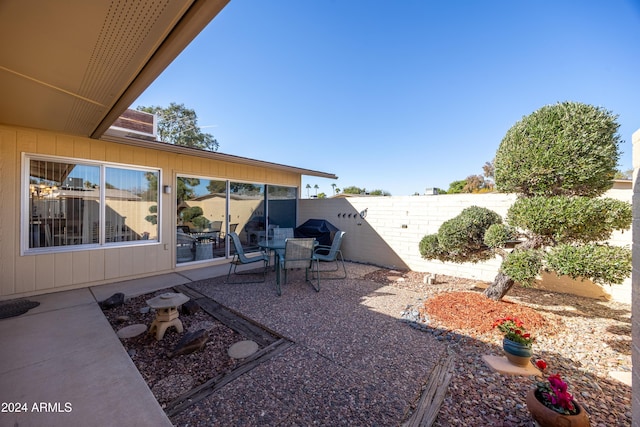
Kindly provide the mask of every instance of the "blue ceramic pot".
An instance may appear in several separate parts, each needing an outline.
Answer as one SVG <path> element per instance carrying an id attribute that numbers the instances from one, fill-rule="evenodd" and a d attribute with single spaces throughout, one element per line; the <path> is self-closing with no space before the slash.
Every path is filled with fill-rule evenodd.
<path id="1" fill-rule="evenodd" d="M 504 338 L 503 341 L 503 348 L 505 352 L 516 356 L 525 357 L 531 357 L 533 354 L 531 346 L 529 346 Z"/>
<path id="2" fill-rule="evenodd" d="M 532 348 L 529 346 L 504 338 L 503 341 L 503 349 L 508 360 L 513 364 L 518 366 L 525 367 L 530 363 L 530 359 L 533 355 Z"/>

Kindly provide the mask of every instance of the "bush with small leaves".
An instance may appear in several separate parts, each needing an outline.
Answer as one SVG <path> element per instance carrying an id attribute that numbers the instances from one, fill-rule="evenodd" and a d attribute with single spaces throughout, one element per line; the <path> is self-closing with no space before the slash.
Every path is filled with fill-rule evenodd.
<path id="1" fill-rule="evenodd" d="M 491 259 L 494 255 L 484 243 L 484 234 L 491 225 L 503 222 L 500 215 L 486 208 L 472 206 L 465 209 L 457 216 L 443 223 L 439 229 L 436 235 L 425 236 L 419 244 L 421 255 L 427 259 L 438 259 L 442 261 L 463 262 L 476 262 Z"/>
<path id="2" fill-rule="evenodd" d="M 617 116 L 602 108 L 575 102 L 565 102 L 545 106 L 523 118 L 508 130 L 499 147 L 494 161 L 496 186 L 500 192 L 512 192 L 527 196 L 579 195 L 594 197 L 600 195 L 610 188 L 616 169 L 619 157 L 618 147 L 622 139 L 617 133 L 619 125 L 616 121 Z"/>
<path id="3" fill-rule="evenodd" d="M 503 224 L 492 224 L 487 230 L 484 236 L 484 244 L 491 248 L 496 248 L 503 247 L 509 242 L 514 241 L 517 237 L 517 230 L 509 225 Z"/>
<path id="4" fill-rule="evenodd" d="M 616 246 L 591 244 L 582 246 L 560 245 L 553 248 L 546 256 L 546 267 L 560 275 L 567 275 L 573 278 L 589 278 L 598 284 L 621 284 L 632 272 L 632 253 L 630 249 Z"/>
<path id="5" fill-rule="evenodd" d="M 524 286 L 531 286 L 538 274 L 542 266 L 543 253 L 539 250 L 533 249 L 527 249 L 521 250 L 517 249 L 506 256 L 501 266 L 501 271 L 515 281 Z"/>
<path id="6" fill-rule="evenodd" d="M 563 196 L 541 197 L 518 198 L 510 208 L 507 215 L 507 222 L 511 225 L 543 237 L 549 242 L 562 243 L 583 243 L 608 240 L 613 230 L 626 230 L 630 225 L 632 218 L 632 212 L 630 203 L 608 198 L 571 197 Z"/>

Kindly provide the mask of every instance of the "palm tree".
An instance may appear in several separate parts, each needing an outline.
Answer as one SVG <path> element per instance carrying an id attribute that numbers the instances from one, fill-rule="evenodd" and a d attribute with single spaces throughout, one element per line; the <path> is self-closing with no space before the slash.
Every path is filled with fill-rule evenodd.
<path id="1" fill-rule="evenodd" d="M 309 192 L 311 188 L 311 185 L 309 184 L 306 185 L 307 193 L 307 197 L 310 198 Z"/>
<path id="2" fill-rule="evenodd" d="M 314 186 L 315 192 L 316 198 L 317 196 L 319 187 L 318 184 L 315 184 Z"/>
<path id="3" fill-rule="evenodd" d="M 336 194 L 336 185 L 337 184 L 333 183 L 331 185 L 333 189 L 334 195 Z"/>

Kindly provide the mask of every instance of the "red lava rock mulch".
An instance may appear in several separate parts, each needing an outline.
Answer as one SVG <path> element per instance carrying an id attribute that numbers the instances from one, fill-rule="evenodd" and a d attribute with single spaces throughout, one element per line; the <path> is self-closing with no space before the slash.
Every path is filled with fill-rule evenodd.
<path id="1" fill-rule="evenodd" d="M 479 334 L 483 334 L 491 332 L 495 320 L 501 318 L 509 316 L 515 317 L 521 320 L 527 330 L 533 333 L 544 330 L 547 335 L 551 329 L 548 321 L 537 311 L 532 308 L 508 301 L 494 301 L 477 292 L 458 291 L 454 292 L 441 293 L 427 299 L 424 304 L 424 309 L 430 319 L 449 329 L 473 331 Z"/>

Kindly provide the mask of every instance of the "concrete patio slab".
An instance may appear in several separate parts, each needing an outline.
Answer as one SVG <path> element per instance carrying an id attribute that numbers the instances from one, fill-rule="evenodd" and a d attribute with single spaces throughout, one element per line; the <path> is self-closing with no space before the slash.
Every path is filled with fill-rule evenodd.
<path id="1" fill-rule="evenodd" d="M 137 279 L 110 284 L 91 287 L 90 289 L 94 296 L 96 301 L 100 302 L 108 298 L 115 293 L 121 292 L 124 293 L 126 298 L 134 297 L 159 290 L 181 285 L 192 281 L 181 274 L 174 273 L 167 274 Z"/>
<path id="2" fill-rule="evenodd" d="M 144 425 L 167 426 L 171 424 L 117 338 L 95 300 L 89 302 L 87 289 L 45 295 L 32 298 L 41 302 L 40 306 L 25 315 L 0 320 L 0 338 L 3 344 L 0 349 L 0 401 L 18 403 L 11 412 L 0 413 L 0 425 L 15 426 L 85 426 L 92 423 L 103 426 Z"/>

